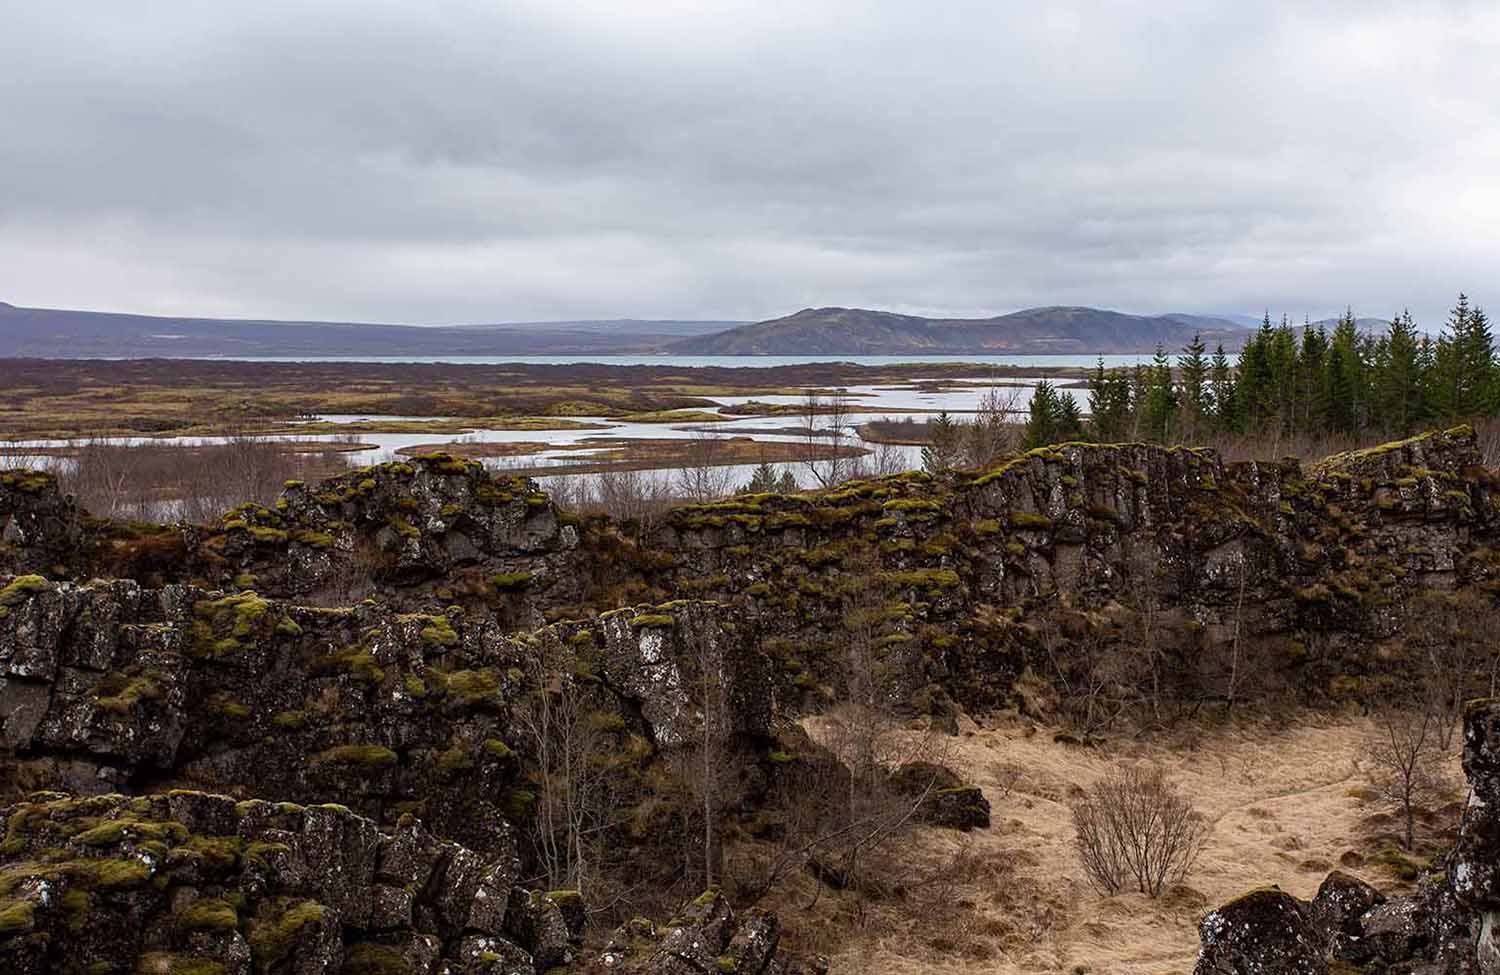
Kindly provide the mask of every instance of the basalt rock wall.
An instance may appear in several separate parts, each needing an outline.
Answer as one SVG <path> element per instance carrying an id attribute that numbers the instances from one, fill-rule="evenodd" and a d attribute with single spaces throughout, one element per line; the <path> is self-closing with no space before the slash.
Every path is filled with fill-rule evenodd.
<path id="1" fill-rule="evenodd" d="M 950 697 L 971 708 L 1004 704 L 1028 669 L 1051 682 L 1110 658 L 1112 646 L 1133 641 L 1160 647 L 1165 659 L 1153 674 L 1178 701 L 1277 695 L 1319 701 L 1399 686 L 1404 662 L 1398 645 L 1416 595 L 1488 584 L 1495 573 L 1496 475 L 1478 465 L 1471 431 L 1459 428 L 1305 465 L 1296 462 L 1224 464 L 1212 451 L 1142 445 L 1065 445 L 1032 451 L 988 472 L 933 478 L 918 471 L 805 496 L 750 496 L 674 510 L 643 544 L 668 564 L 645 574 L 660 591 L 687 589 L 736 607 L 762 624 L 762 649 L 780 664 L 783 699 L 815 707 L 836 682 L 851 635 L 862 629 L 882 655 L 891 700 L 924 709 Z M 876 623 L 850 628 L 851 607 Z"/>
<path id="2" fill-rule="evenodd" d="M 518 869 L 513 857 L 480 854 L 434 836 L 412 820 L 388 831 L 340 806 L 247 800 L 198 792 L 176 791 L 164 794 L 75 798 L 43 793 L 5 809 L 7 829 L 0 851 L 0 968 L 20 974 L 120 972 L 248 975 L 252 972 L 326 973 L 365 972 L 435 975 L 527 975 L 572 961 L 578 954 L 583 909 L 572 892 L 536 894 L 512 886 Z"/>
<path id="3" fill-rule="evenodd" d="M 522 713 L 540 683 L 561 677 L 574 683 L 622 753 L 647 764 L 663 751 L 691 744 L 699 733 L 704 666 L 727 684 L 728 732 L 748 750 L 770 740 L 773 710 L 767 663 L 713 604 L 690 603 L 609 613 L 588 622 L 559 624 L 523 634 L 511 634 L 486 617 L 468 618 L 462 611 L 400 614 L 372 602 L 341 609 L 309 608 L 245 593 L 206 592 L 184 585 L 149 591 L 130 581 L 55 583 L 33 578 L 0 621 L 0 777 L 13 793 L 42 788 L 98 792 L 178 785 L 303 802 L 338 801 L 386 825 L 411 812 L 445 836 L 485 851 L 512 850 L 511 822 L 524 816 L 532 795 L 517 775 L 531 748 Z"/>
<path id="4" fill-rule="evenodd" d="M 1491 588 L 1498 568 L 1496 474 L 1479 466 L 1471 430 L 1458 428 L 1318 462 L 1224 463 L 1212 451 L 1144 445 L 1063 445 L 1032 451 L 985 472 L 930 476 L 919 471 L 804 495 L 753 495 L 674 509 L 648 530 L 560 513 L 528 479 L 493 475 L 475 463 L 438 456 L 369 468 L 314 487 L 292 482 L 274 507 L 241 506 L 212 525 L 168 531 L 183 553 L 145 578 L 340 607 L 370 596 L 393 608 L 434 613 L 455 606 L 506 631 L 529 631 L 549 621 L 588 618 L 624 605 L 689 598 L 713 600 L 753 628 L 784 707 L 814 710 L 838 693 L 853 642 L 871 645 L 889 703 L 923 712 L 1012 702 L 1018 681 L 1066 688 L 1130 641 L 1161 647 L 1151 678 L 1179 702 L 1288 695 L 1312 702 L 1380 693 L 1404 680 L 1402 636 L 1417 595 L 1463 587 Z M 14 564 L 57 567 L 58 545 L 81 533 L 87 573 L 165 546 L 160 536 L 111 535 L 107 526 L 69 521 L 54 489 L 30 474 L 26 493 L 0 485 L 0 512 L 24 509 L 23 544 L 9 549 Z"/>

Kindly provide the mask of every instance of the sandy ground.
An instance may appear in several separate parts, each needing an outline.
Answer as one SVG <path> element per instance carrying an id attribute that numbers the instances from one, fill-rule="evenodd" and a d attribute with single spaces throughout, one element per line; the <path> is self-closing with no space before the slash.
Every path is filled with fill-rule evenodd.
<path id="1" fill-rule="evenodd" d="M 1361 717 L 1303 716 L 1292 726 L 1241 726 L 1193 732 L 1169 746 L 1131 743 L 1102 750 L 1056 743 L 1050 730 L 1015 717 L 965 727 L 944 760 L 985 792 L 992 802 L 992 827 L 957 842 L 953 832 L 924 829 L 901 853 L 902 859 L 953 871 L 951 883 L 928 893 L 949 900 L 953 909 L 914 919 L 910 906 L 888 910 L 886 931 L 834 953 L 834 972 L 1093 973 L 1149 975 L 1191 971 L 1198 944 L 1197 924 L 1203 912 L 1254 886 L 1274 883 L 1300 897 L 1311 897 L 1329 870 L 1339 866 L 1387 890 L 1400 885 L 1379 865 L 1348 866 L 1347 852 L 1371 852 L 1371 821 L 1387 808 L 1371 796 L 1363 751 L 1374 725 Z M 1100 897 L 1087 885 L 1075 851 L 1067 797 L 1121 759 L 1158 762 L 1213 824 L 1204 854 L 1183 884 L 1155 902 L 1139 895 Z M 1455 754 L 1448 769 L 1456 785 L 1462 781 Z"/>

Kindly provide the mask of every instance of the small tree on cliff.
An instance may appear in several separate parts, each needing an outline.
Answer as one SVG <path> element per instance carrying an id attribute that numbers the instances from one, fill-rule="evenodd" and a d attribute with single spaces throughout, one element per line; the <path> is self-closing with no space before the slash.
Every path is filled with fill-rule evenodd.
<path id="1" fill-rule="evenodd" d="M 1376 733 L 1370 743 L 1368 758 L 1372 767 L 1372 782 L 1383 798 L 1399 808 L 1404 820 L 1404 845 L 1407 850 L 1413 849 L 1416 813 L 1426 804 L 1440 798 L 1447 792 L 1447 783 L 1442 771 L 1444 753 L 1439 743 L 1438 719 L 1429 708 L 1417 709 L 1388 708 L 1378 715 Z"/>

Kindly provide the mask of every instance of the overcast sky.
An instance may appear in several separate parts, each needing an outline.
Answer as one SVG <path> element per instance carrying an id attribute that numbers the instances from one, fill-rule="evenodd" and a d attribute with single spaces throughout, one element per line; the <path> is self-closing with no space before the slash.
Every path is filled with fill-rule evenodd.
<path id="1" fill-rule="evenodd" d="M 0 1 L 0 299 L 26 305 L 185 314 L 435 323 L 607 317 L 769 318 L 806 306 L 843 305 L 978 316 L 1041 304 L 1090 304 L 1138 312 L 1221 311 L 1322 316 L 1346 305 L 1381 318 L 1406 305 L 1434 328 L 1458 289 L 1500 306 L 1500 3 L 1067 3 L 646 0 L 149 0 Z"/>

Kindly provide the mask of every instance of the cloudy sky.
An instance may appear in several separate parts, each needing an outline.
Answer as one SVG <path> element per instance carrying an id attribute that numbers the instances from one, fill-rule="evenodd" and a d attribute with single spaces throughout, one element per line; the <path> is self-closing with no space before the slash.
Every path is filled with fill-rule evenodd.
<path id="1" fill-rule="evenodd" d="M 162 313 L 434 323 L 603 317 L 766 318 L 814 304 L 977 316 L 1040 304 L 1091 304 L 1137 311 L 1331 312 L 1348 304 L 1381 317 L 1405 305 L 1434 327 L 1458 289 L 1500 306 L 1500 5 L 1453 3 L 1046 2 L 847 0 L 260 0 L 0 1 L 0 298 L 17 304 Z"/>

